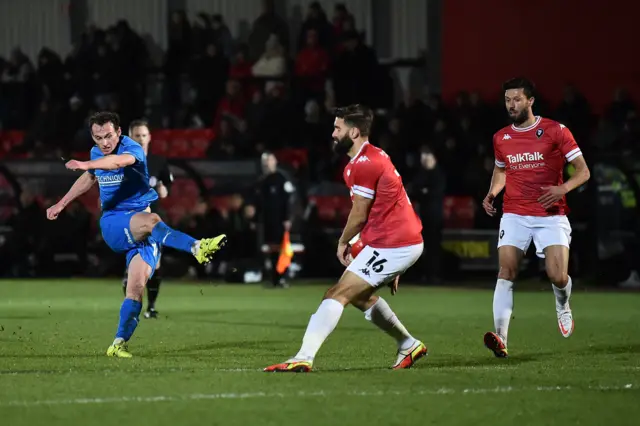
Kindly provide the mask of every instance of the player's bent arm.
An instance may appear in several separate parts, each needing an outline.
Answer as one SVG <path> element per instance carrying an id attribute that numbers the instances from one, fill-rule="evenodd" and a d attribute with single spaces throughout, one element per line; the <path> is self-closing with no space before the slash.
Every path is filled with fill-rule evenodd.
<path id="1" fill-rule="evenodd" d="M 65 207 L 74 200 L 80 196 L 85 193 L 93 186 L 96 181 L 96 179 L 94 175 L 88 172 L 85 172 L 78 178 L 69 190 L 65 195 L 59 202 Z"/>
<path id="2" fill-rule="evenodd" d="M 355 236 L 361 232 L 367 222 L 369 213 L 374 200 L 373 198 L 368 198 L 358 195 L 354 195 L 353 201 L 353 205 L 348 218 L 347 223 L 340 238 L 339 243 L 347 245 Z"/>
<path id="3" fill-rule="evenodd" d="M 500 192 L 504 189 L 506 181 L 506 169 L 495 164 L 494 168 L 490 186 L 490 189 L 488 194 L 494 198 L 498 196 Z"/>
<path id="4" fill-rule="evenodd" d="M 101 170 L 113 170 L 121 168 L 132 165 L 137 161 L 134 156 L 130 154 L 122 154 L 120 155 L 111 155 L 95 160 L 89 161 L 87 165 L 90 170 L 100 169 Z"/>
<path id="5" fill-rule="evenodd" d="M 589 180 L 590 176 L 590 171 L 583 156 L 581 155 L 569 162 L 575 167 L 575 172 L 571 178 L 566 181 L 562 186 L 565 192 L 567 193 L 579 187 Z"/>

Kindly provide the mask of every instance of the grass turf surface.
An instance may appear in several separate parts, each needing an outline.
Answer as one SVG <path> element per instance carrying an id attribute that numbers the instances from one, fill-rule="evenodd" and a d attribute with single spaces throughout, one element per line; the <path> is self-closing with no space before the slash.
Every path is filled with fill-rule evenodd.
<path id="1" fill-rule="evenodd" d="M 410 371 L 389 371 L 396 354 L 393 341 L 365 320 L 362 313 L 352 308 L 346 309 L 339 326 L 320 350 L 312 374 L 266 374 L 259 369 L 284 360 L 297 352 L 308 320 L 320 302 L 324 286 L 298 286 L 288 290 L 266 290 L 256 286 L 223 286 L 165 283 L 158 304 L 160 320 L 142 320 L 129 346 L 135 357 L 131 360 L 107 358 L 104 354 L 115 333 L 121 299 L 120 283 L 115 280 L 0 281 L 0 419 L 9 426 L 81 422 L 84 426 L 142 421 L 154 425 L 225 424 L 304 425 L 404 425 L 417 422 L 429 425 L 473 425 L 484 422 L 525 425 L 638 425 L 640 392 L 640 294 L 623 293 L 598 293 L 575 290 L 572 300 L 577 329 L 570 339 L 561 338 L 556 322 L 552 290 L 516 293 L 514 318 L 510 326 L 510 359 L 495 359 L 482 345 L 482 334 L 492 328 L 492 291 L 402 287 L 396 297 L 381 292 L 410 331 L 428 345 L 431 354 Z"/>

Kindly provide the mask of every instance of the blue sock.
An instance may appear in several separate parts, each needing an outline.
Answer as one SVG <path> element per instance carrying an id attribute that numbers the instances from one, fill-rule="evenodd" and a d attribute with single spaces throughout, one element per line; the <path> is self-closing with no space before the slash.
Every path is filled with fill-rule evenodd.
<path id="1" fill-rule="evenodd" d="M 170 247 L 184 252 L 191 253 L 191 248 L 196 241 L 193 237 L 171 228 L 163 222 L 158 222 L 152 230 L 151 236 L 158 241 L 161 245 Z"/>
<path id="2" fill-rule="evenodd" d="M 127 341 L 131 338 L 138 324 L 139 319 L 139 315 L 142 309 L 142 303 L 134 300 L 126 298 L 122 304 L 120 312 L 120 318 L 116 338 L 121 338 Z"/>

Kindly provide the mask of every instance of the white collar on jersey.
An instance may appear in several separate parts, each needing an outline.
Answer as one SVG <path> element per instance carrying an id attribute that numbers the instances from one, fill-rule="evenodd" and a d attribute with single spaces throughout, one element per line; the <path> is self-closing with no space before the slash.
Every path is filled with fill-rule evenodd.
<path id="1" fill-rule="evenodd" d="M 362 145 L 358 152 L 353 157 L 350 161 L 351 162 L 353 162 L 360 154 L 364 148 L 365 146 L 369 144 L 369 141 L 365 141 Z"/>
<path id="2" fill-rule="evenodd" d="M 521 128 L 515 127 L 512 123 L 512 126 L 511 126 L 514 131 L 521 132 L 525 132 L 531 130 L 538 125 L 539 125 L 540 122 L 542 117 L 540 116 L 535 116 L 536 120 L 532 125 L 525 128 Z"/>

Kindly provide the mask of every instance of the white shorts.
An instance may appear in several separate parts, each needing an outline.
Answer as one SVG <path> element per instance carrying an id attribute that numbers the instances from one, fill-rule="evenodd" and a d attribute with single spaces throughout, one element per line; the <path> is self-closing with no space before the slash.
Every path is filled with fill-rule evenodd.
<path id="1" fill-rule="evenodd" d="M 423 243 L 415 245 L 395 248 L 373 248 L 367 245 L 349 265 L 347 269 L 360 277 L 372 286 L 377 287 L 384 285 L 392 281 L 397 276 L 402 274 L 414 264 L 420 257 L 423 251 Z"/>
<path id="2" fill-rule="evenodd" d="M 571 240 L 571 227 L 567 217 L 559 215 L 542 217 L 534 216 L 525 216 L 509 213 L 505 213 L 501 219 L 498 243 L 498 248 L 505 246 L 513 246 L 521 250 L 526 253 L 533 239 L 535 245 L 537 257 L 544 258 L 544 249 L 549 246 L 560 245 L 569 248 Z"/>

